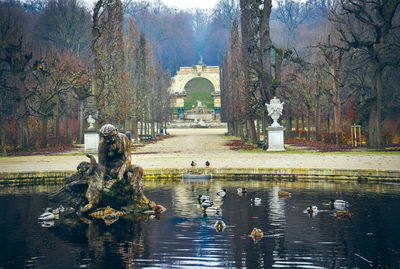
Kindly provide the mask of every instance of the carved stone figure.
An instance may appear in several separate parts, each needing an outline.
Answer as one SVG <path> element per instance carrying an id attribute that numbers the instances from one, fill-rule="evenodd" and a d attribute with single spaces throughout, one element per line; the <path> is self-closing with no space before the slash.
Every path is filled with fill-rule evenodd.
<path id="1" fill-rule="evenodd" d="M 90 160 L 90 162 L 82 162 L 78 165 L 76 173 L 71 176 L 66 178 L 66 185 L 61 190 L 54 194 L 50 195 L 50 200 L 71 206 L 82 213 L 91 216 L 92 212 L 100 210 L 99 208 L 117 208 L 117 211 L 122 209 L 122 215 L 128 213 L 143 212 L 151 208 L 154 213 L 159 213 L 165 210 L 165 208 L 147 199 L 143 192 L 142 176 L 144 172 L 142 167 L 131 164 L 131 152 L 129 142 L 127 138 L 124 134 L 118 133 L 116 128 L 110 124 L 106 124 L 100 129 L 101 138 L 99 144 L 99 163 L 97 163 L 95 158 L 91 155 L 86 155 Z M 107 214 L 103 219 L 110 221 L 108 218 L 112 218 L 110 224 L 118 219 L 114 214 Z"/>
<path id="2" fill-rule="evenodd" d="M 98 205 L 101 199 L 102 195 L 103 183 L 103 179 L 100 170 L 94 157 L 88 154 L 86 156 L 90 158 L 90 165 L 89 170 L 93 170 L 91 172 L 89 171 L 91 176 L 88 181 L 88 186 L 86 191 L 85 196 L 88 202 L 80 211 L 82 212 L 86 212 L 90 210 Z"/>
<path id="3" fill-rule="evenodd" d="M 99 162 L 100 168 L 104 171 L 105 175 L 105 180 L 115 178 L 122 179 L 125 172 L 128 167 L 131 163 L 131 155 L 130 144 L 128 139 L 126 135 L 118 132 L 116 128 L 112 124 L 107 124 L 102 126 L 100 130 L 100 137 L 98 153 Z"/>

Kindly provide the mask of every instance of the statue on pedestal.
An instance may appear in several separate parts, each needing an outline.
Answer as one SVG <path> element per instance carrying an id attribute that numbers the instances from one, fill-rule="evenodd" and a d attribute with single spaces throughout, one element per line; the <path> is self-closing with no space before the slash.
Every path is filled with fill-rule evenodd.
<path id="1" fill-rule="evenodd" d="M 93 124 L 95 123 L 95 119 L 91 116 L 93 115 L 89 115 L 88 119 L 87 120 L 87 121 L 89 124 L 88 130 L 95 130 L 95 128 Z"/>
<path id="2" fill-rule="evenodd" d="M 166 209 L 164 207 L 148 200 L 143 193 L 143 186 L 142 181 L 143 171 L 142 167 L 131 164 L 131 156 L 130 143 L 126 135 L 118 132 L 116 128 L 110 124 L 105 124 L 100 130 L 100 137 L 98 158 L 99 164 L 91 154 L 86 155 L 90 160 L 90 162 L 81 162 L 78 166 L 78 172 L 66 178 L 67 185 L 58 192 L 50 196 L 51 200 L 72 206 L 76 210 L 83 214 L 94 217 L 98 216 L 110 222 L 113 217 L 117 218 L 123 214 L 134 213 L 151 210 L 158 214 Z M 103 212 L 110 213 L 107 215 Z"/>
<path id="3" fill-rule="evenodd" d="M 273 120 L 273 122 L 270 127 L 267 128 L 268 132 L 268 151 L 285 151 L 284 146 L 284 134 L 283 136 L 284 127 L 279 124 L 278 121 L 279 117 L 282 115 L 283 105 L 283 101 L 281 104 L 280 100 L 275 97 L 270 101 L 270 104 L 266 104 L 268 112 L 268 114 Z"/>

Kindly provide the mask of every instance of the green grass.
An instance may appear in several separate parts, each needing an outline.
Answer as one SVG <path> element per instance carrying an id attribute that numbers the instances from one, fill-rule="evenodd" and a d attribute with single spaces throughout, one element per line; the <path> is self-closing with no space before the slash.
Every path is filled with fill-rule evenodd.
<path id="1" fill-rule="evenodd" d="M 191 80 L 186 84 L 185 89 L 187 95 L 185 98 L 185 111 L 191 110 L 193 106 L 197 107 L 197 101 L 201 101 L 202 103 L 206 105 L 209 110 L 214 110 L 214 99 L 211 94 L 214 90 L 213 86 L 209 80 L 202 78 L 196 78 Z"/>

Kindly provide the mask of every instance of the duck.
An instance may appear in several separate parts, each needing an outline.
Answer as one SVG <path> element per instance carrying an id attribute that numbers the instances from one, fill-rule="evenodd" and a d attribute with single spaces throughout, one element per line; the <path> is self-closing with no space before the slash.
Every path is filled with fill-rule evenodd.
<path id="1" fill-rule="evenodd" d="M 202 202 L 201 206 L 204 207 L 211 207 L 213 205 L 213 201 L 209 200 L 206 200 Z"/>
<path id="2" fill-rule="evenodd" d="M 334 216 L 340 218 L 350 218 L 354 215 L 348 210 L 342 210 L 334 212 Z"/>
<path id="3" fill-rule="evenodd" d="M 193 168 L 197 166 L 195 165 L 197 165 L 195 161 L 193 161 L 192 160 L 191 165 Z"/>
<path id="4" fill-rule="evenodd" d="M 56 219 L 56 217 L 57 215 L 53 213 L 53 209 L 51 208 L 47 208 L 44 213 L 41 214 L 38 219 L 42 221 L 47 221 Z"/>
<path id="5" fill-rule="evenodd" d="M 314 205 L 312 205 L 310 204 L 307 208 L 306 210 L 308 214 L 313 215 L 311 214 L 316 214 L 318 211 L 318 207 Z"/>
<path id="6" fill-rule="evenodd" d="M 262 230 L 258 228 L 253 228 L 252 233 L 251 231 L 251 236 L 263 237 L 262 236 L 264 235 Z"/>
<path id="7" fill-rule="evenodd" d="M 206 195 L 202 195 L 200 194 L 199 193 L 198 198 L 199 203 L 201 203 L 205 201 L 211 201 L 210 196 Z"/>
<path id="8" fill-rule="evenodd" d="M 256 206 L 260 205 L 261 203 L 261 198 L 256 197 L 252 196 L 251 199 L 251 203 Z"/>
<path id="9" fill-rule="evenodd" d="M 286 191 L 278 191 L 278 197 L 291 197 L 291 193 Z"/>
<path id="10" fill-rule="evenodd" d="M 349 203 L 348 202 L 343 200 L 338 200 L 332 199 L 329 201 L 329 205 L 334 209 L 343 210 L 348 207 Z"/>
<path id="11" fill-rule="evenodd" d="M 242 195 L 247 193 L 247 189 L 244 187 L 240 188 L 237 188 L 237 192 L 239 196 L 243 196 Z"/>
<path id="12" fill-rule="evenodd" d="M 208 161 L 205 162 L 206 167 L 209 167 L 210 166 L 210 162 Z"/>
<path id="13" fill-rule="evenodd" d="M 212 215 L 218 214 L 220 213 L 220 209 L 216 207 L 210 206 L 212 207 L 207 207 L 203 206 L 202 209 L 205 214 Z"/>
<path id="14" fill-rule="evenodd" d="M 217 232 L 221 232 L 224 231 L 224 230 L 226 226 L 226 224 L 221 220 L 217 220 L 214 225 L 214 229 L 215 228 Z"/>
<path id="15" fill-rule="evenodd" d="M 226 196 L 226 190 L 227 189 L 223 188 L 219 190 L 218 190 L 216 194 L 218 194 L 216 195 L 222 198 Z"/>
<path id="16" fill-rule="evenodd" d="M 257 228 L 253 228 L 253 229 L 250 235 L 252 238 L 255 244 L 256 243 L 264 236 L 262 235 L 264 235 L 262 230 Z"/>

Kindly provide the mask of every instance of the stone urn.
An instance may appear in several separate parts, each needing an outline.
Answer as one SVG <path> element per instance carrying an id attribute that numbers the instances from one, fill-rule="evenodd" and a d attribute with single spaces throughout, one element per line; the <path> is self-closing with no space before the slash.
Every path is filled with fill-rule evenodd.
<path id="1" fill-rule="evenodd" d="M 284 102 L 281 103 L 280 100 L 275 97 L 271 100 L 270 99 L 270 104 L 266 104 L 268 113 L 268 117 L 269 115 L 273 120 L 273 124 L 272 122 L 271 127 L 281 127 L 281 126 L 278 122 L 279 117 L 282 115 L 283 106 Z"/>

